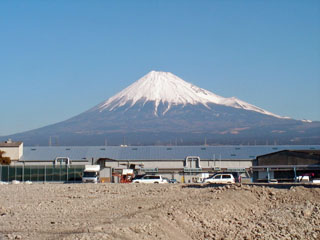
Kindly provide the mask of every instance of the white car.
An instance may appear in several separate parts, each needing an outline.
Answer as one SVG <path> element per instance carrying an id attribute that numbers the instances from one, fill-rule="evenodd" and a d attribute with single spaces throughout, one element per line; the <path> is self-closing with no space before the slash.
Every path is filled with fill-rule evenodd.
<path id="1" fill-rule="evenodd" d="M 204 183 L 215 183 L 224 184 L 231 183 L 235 183 L 235 179 L 232 174 L 217 174 L 209 178 L 204 179 Z"/>
<path id="2" fill-rule="evenodd" d="M 157 183 L 159 184 L 168 183 L 168 181 L 160 175 L 156 176 L 152 175 L 147 175 L 143 176 L 143 177 L 139 179 L 135 179 L 131 182 L 134 183 Z"/>
<path id="3" fill-rule="evenodd" d="M 312 183 L 316 184 L 320 184 L 320 179 L 314 179 L 313 178 Z"/>
<path id="4" fill-rule="evenodd" d="M 296 179 L 297 182 L 310 182 L 310 176 L 304 175 L 305 176 L 301 175 L 303 176 L 297 176 Z"/>

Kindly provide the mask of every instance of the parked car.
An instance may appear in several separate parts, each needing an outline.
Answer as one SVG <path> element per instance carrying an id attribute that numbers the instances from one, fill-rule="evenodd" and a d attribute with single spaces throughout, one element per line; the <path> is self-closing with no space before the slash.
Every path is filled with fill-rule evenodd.
<path id="1" fill-rule="evenodd" d="M 143 176 L 143 177 L 139 179 L 135 179 L 131 182 L 134 183 L 157 183 L 159 184 L 168 183 L 168 181 L 160 175 L 154 176 L 156 175 L 147 175 Z"/>
<path id="2" fill-rule="evenodd" d="M 312 183 L 316 184 L 320 184 L 320 179 L 314 179 L 313 178 Z"/>
<path id="3" fill-rule="evenodd" d="M 211 177 L 204 179 L 204 183 L 218 183 L 222 184 L 231 183 L 235 183 L 235 179 L 232 174 L 216 174 Z"/>
<path id="4" fill-rule="evenodd" d="M 301 175 L 296 177 L 296 182 L 308 182 L 312 181 L 315 175 L 314 173 L 305 173 Z"/>
<path id="5" fill-rule="evenodd" d="M 273 184 L 277 184 L 278 182 L 278 180 L 276 179 L 270 179 L 269 178 L 268 183 Z"/>
<path id="6" fill-rule="evenodd" d="M 297 176 L 296 179 L 297 182 L 309 182 L 310 180 L 310 176 Z"/>
<path id="7" fill-rule="evenodd" d="M 163 177 L 163 180 L 166 181 L 168 182 L 166 183 L 170 183 L 170 179 L 166 178 L 167 177 Z"/>
<path id="8" fill-rule="evenodd" d="M 169 183 L 175 184 L 179 182 L 175 179 L 171 179 L 170 178 Z"/>

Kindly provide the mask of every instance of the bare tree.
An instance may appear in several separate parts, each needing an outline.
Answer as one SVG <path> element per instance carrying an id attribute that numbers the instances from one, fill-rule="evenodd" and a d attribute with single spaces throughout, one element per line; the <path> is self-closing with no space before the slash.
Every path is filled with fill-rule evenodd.
<path id="1" fill-rule="evenodd" d="M 5 157 L 2 155 L 6 152 L 0 150 L 0 164 L 3 165 L 10 165 L 11 161 L 10 157 Z"/>

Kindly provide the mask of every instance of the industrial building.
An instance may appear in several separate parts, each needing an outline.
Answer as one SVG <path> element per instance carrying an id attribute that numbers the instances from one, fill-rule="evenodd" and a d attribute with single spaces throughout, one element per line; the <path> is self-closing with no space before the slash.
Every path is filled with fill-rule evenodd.
<path id="1" fill-rule="evenodd" d="M 254 160 L 252 168 L 253 172 L 253 180 L 256 182 L 267 182 L 271 180 L 275 180 L 278 182 L 290 182 L 297 181 L 299 176 L 309 175 L 315 178 L 320 178 L 320 149 L 315 149 L 301 150 L 284 150 L 271 153 L 259 156 Z"/>
<path id="2" fill-rule="evenodd" d="M 27 179 L 34 181 L 78 181 L 85 164 L 99 164 L 101 169 L 100 174 L 101 179 L 106 182 L 117 182 L 118 180 L 114 173 L 119 173 L 123 169 L 130 168 L 134 169 L 137 174 L 143 173 L 152 174 L 160 174 L 170 178 L 174 178 L 181 182 L 193 182 L 198 180 L 202 177 L 204 173 L 212 173 L 221 171 L 230 172 L 235 172 L 246 176 L 250 173 L 255 157 L 285 150 L 320 150 L 320 145 L 312 146 L 278 146 L 271 145 L 267 146 L 60 146 L 38 147 L 23 147 L 18 159 L 12 157 L 12 162 L 9 169 L 4 166 L 0 166 L 0 180 L 5 181 L 16 179 L 24 181 Z M 9 151 L 18 151 L 23 143 L 19 144 L 16 142 L 15 147 Z"/>

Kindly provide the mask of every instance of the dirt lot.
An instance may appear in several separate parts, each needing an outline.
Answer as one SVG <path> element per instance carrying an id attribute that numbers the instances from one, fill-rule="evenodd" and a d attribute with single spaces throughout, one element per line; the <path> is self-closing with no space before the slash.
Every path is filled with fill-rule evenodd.
<path id="1" fill-rule="evenodd" d="M 220 187 L 212 185 L 196 185 L 168 184 L 164 185 L 122 184 L 23 184 L 13 185 L 0 185 L 0 239 L 182 239 L 316 239 L 320 239 L 320 188 L 308 188 L 301 186 L 292 187 L 288 189 L 279 189 L 259 186 L 237 185 L 229 185 Z"/>

